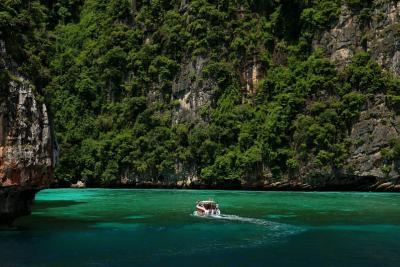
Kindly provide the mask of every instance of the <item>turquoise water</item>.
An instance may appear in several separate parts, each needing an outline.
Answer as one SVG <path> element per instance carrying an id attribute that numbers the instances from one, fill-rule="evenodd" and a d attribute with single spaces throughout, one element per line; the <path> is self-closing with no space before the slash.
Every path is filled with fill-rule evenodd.
<path id="1" fill-rule="evenodd" d="M 169 190 L 118 190 L 96 189 L 79 190 L 68 189 L 64 190 L 46 190 L 38 193 L 33 215 L 16 221 L 17 229 L 0 230 L 0 267 L 11 266 L 146 266 L 400 266 L 400 194 L 352 193 L 315 193 Z M 222 216 L 218 218 L 200 218 L 192 215 L 196 200 L 214 198 L 220 205 Z"/>

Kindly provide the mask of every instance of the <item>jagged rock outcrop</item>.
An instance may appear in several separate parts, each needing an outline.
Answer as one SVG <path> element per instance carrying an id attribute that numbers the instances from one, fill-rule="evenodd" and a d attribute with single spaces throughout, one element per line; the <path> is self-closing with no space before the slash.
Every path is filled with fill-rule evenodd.
<path id="1" fill-rule="evenodd" d="M 314 43 L 314 47 L 321 47 L 326 50 L 332 61 L 336 62 L 339 66 L 343 66 L 347 64 L 358 50 L 363 50 L 368 51 L 377 62 L 386 69 L 400 76 L 400 3 L 396 1 L 374 4 L 374 6 L 367 15 L 350 9 L 348 5 L 342 5 L 341 12 L 337 24 L 327 31 Z"/>
<path id="2" fill-rule="evenodd" d="M 4 42 L 0 41 L 0 70 L 6 73 L 10 76 L 8 80 L 2 80 L 0 95 L 0 223 L 7 223 L 20 216 L 29 214 L 32 203 L 36 192 L 42 188 L 48 186 L 53 176 L 53 170 L 57 155 L 55 142 L 49 120 L 48 112 L 45 104 L 39 101 L 33 85 L 27 80 L 13 69 L 13 64 L 12 60 L 6 53 Z"/>

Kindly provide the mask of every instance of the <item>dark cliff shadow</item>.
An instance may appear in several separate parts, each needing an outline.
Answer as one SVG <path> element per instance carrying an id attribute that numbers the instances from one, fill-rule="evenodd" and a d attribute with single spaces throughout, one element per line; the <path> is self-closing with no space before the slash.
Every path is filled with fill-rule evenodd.
<path id="1" fill-rule="evenodd" d="M 0 230 L 10 231 L 11 230 L 20 231 L 39 230 L 54 229 L 56 228 L 60 229 L 72 227 L 86 223 L 86 220 L 73 219 L 62 217 L 43 215 L 46 210 L 54 208 L 66 208 L 77 205 L 86 204 L 87 202 L 80 201 L 60 200 L 36 200 L 34 203 L 31 215 L 21 217 L 16 219 L 13 223 L 9 225 L 3 226 Z"/>
<path id="2" fill-rule="evenodd" d="M 14 229 L 18 231 L 41 231 L 39 232 L 48 231 L 57 231 L 82 230 L 87 230 L 98 221 L 94 219 L 71 218 L 63 217 L 52 216 L 42 215 L 35 215 L 33 216 L 29 216 L 18 219 L 14 222 Z"/>
<path id="3" fill-rule="evenodd" d="M 79 201 L 63 200 L 36 200 L 34 203 L 32 212 L 33 211 L 34 212 L 39 211 L 37 212 L 42 211 L 51 208 L 68 207 L 76 205 L 85 204 L 88 202 Z"/>
<path id="4" fill-rule="evenodd" d="M 51 201 L 41 200 L 35 202 L 32 215 L 19 218 L 15 220 L 11 228 L 4 229 L 8 231 L 12 230 L 24 232 L 43 232 L 50 231 L 54 232 L 73 231 L 85 231 L 96 228 L 98 224 L 107 223 L 113 223 L 117 222 L 123 224 L 130 224 L 134 221 L 129 218 L 126 218 L 126 214 L 113 216 L 112 214 L 107 215 L 102 211 L 95 212 L 91 213 L 86 211 L 72 216 L 72 215 L 67 212 L 70 207 L 87 203 L 88 202 L 64 200 Z M 51 212 L 51 208 L 61 208 L 59 212 Z M 134 222 L 138 221 L 136 218 Z"/>

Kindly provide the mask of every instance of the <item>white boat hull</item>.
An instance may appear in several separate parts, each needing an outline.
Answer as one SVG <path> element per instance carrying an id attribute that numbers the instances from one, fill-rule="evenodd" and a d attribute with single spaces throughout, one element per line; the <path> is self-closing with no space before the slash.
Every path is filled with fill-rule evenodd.
<path id="1" fill-rule="evenodd" d="M 196 208 L 195 215 L 200 216 L 216 216 L 220 215 L 220 210 L 218 209 L 206 209 L 202 207 L 197 206 Z"/>

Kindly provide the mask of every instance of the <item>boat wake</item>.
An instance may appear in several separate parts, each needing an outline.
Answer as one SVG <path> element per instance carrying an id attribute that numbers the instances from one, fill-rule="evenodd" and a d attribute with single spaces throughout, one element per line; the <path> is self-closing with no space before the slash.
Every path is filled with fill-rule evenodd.
<path id="1" fill-rule="evenodd" d="M 195 212 L 194 211 L 193 216 L 199 217 L 207 219 L 222 220 L 235 222 L 252 224 L 269 227 L 270 228 L 289 227 L 291 225 L 289 225 L 282 223 L 275 222 L 263 219 L 253 218 L 247 217 L 243 217 L 236 215 L 225 214 L 215 215 L 211 215 L 205 216 L 199 215 Z"/>
<path id="2" fill-rule="evenodd" d="M 219 220 L 235 222 L 240 223 L 250 224 L 254 224 L 262 227 L 266 227 L 270 231 L 280 233 L 277 235 L 284 235 L 298 233 L 304 231 L 304 229 L 289 224 L 277 222 L 261 219 L 255 218 L 243 217 L 236 215 L 228 214 L 214 215 L 204 216 L 198 215 L 194 211 L 193 215 L 197 217 L 212 220 Z"/>
<path id="3" fill-rule="evenodd" d="M 243 217 L 236 215 L 229 214 L 213 215 L 205 216 L 197 215 L 195 211 L 192 215 L 206 220 L 217 220 L 221 222 L 226 222 L 230 224 L 242 224 L 253 225 L 259 229 L 254 229 L 257 233 L 256 235 L 252 234 L 247 236 L 247 235 L 241 237 L 240 245 L 238 244 L 233 245 L 233 247 L 249 247 L 258 246 L 269 243 L 279 242 L 283 242 L 290 236 L 298 234 L 305 231 L 305 228 L 289 224 L 277 222 L 259 218 Z M 236 228 L 225 228 L 228 229 L 238 229 Z M 235 237 L 239 238 L 238 236 Z"/>
<path id="4" fill-rule="evenodd" d="M 270 221 L 269 221 L 262 219 L 253 218 L 237 216 L 238 215 L 220 214 L 222 215 L 218 215 L 208 216 L 212 219 L 216 219 L 232 221 L 247 223 L 260 225 L 267 226 L 272 226 L 277 225 L 277 223 Z"/>

